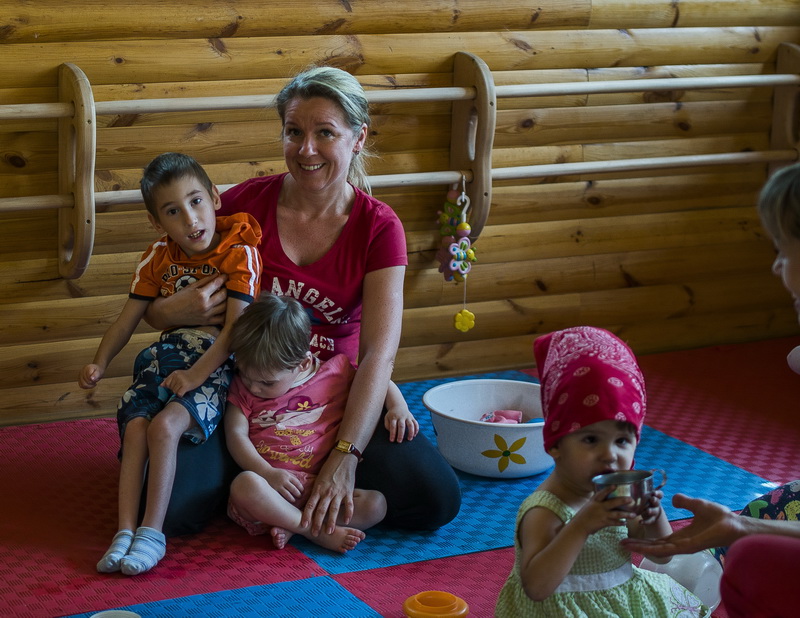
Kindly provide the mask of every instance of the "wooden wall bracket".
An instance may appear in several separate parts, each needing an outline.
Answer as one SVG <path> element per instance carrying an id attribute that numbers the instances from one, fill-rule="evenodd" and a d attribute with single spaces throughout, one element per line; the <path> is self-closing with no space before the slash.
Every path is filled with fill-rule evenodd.
<path id="1" fill-rule="evenodd" d="M 487 220 L 491 206 L 492 168 L 492 150 L 496 124 L 496 93 L 492 75 L 486 63 L 476 55 L 466 52 L 459 52 L 454 56 L 453 86 L 475 89 L 475 97 L 470 100 L 458 100 L 453 102 L 451 123 L 450 168 L 461 172 L 466 180 L 466 192 L 470 200 L 469 220 L 471 227 L 470 240 L 474 243 L 479 236 Z"/>
<path id="2" fill-rule="evenodd" d="M 800 84 L 776 86 L 774 93 L 772 124 L 770 140 L 770 146 L 772 150 L 795 149 L 799 155 L 796 160 L 800 160 Z M 776 74 L 800 74 L 800 45 L 784 42 L 779 45 L 777 53 L 776 66 Z M 792 162 L 784 161 L 770 164 L 769 170 L 770 174 Z"/>
<path id="3" fill-rule="evenodd" d="M 58 227 L 59 272 L 63 278 L 72 279 L 80 277 L 86 269 L 93 249 L 95 224 L 94 175 L 96 148 L 96 124 L 94 102 L 90 83 L 85 74 L 74 64 L 66 63 L 59 66 L 59 98 L 61 103 L 70 103 L 74 109 L 71 116 L 58 118 L 58 183 L 60 195 L 72 195 L 72 205 L 59 208 Z"/>

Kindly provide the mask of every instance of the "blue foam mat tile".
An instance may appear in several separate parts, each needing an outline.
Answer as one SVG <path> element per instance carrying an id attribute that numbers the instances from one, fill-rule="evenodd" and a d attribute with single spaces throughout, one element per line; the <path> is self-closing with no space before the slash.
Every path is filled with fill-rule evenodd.
<path id="1" fill-rule="evenodd" d="M 457 471 L 462 487 L 462 507 L 457 517 L 449 524 L 433 532 L 417 532 L 378 527 L 367 531 L 367 537 L 353 550 L 344 555 L 328 551 L 302 538 L 293 537 L 291 543 L 315 561 L 330 574 L 337 574 L 398 565 L 507 547 L 513 544 L 513 534 L 516 512 L 520 504 L 547 476 L 547 472 L 534 476 L 515 480 L 485 479 Z"/>
<path id="2" fill-rule="evenodd" d="M 143 618 L 188 618 L 194 616 L 199 618 L 226 617 L 230 616 L 260 618 L 264 616 L 294 618 L 315 618 L 320 616 L 350 618 L 354 616 L 381 618 L 379 614 L 329 577 L 315 577 L 306 579 L 260 586 L 254 586 L 205 594 L 196 595 L 115 608 L 135 612 Z M 70 615 L 68 618 L 90 618 L 95 612 Z"/>
<path id="3" fill-rule="evenodd" d="M 367 532 L 367 537 L 352 551 L 342 555 L 325 550 L 296 535 L 290 542 L 332 575 L 410 563 L 512 546 L 516 514 L 519 505 L 550 474 L 549 470 L 535 476 L 507 480 L 481 477 L 457 471 L 462 491 L 462 508 L 454 521 L 435 532 L 419 533 L 377 527 Z M 690 514 L 671 506 L 671 496 L 677 492 L 717 501 L 733 509 L 741 508 L 750 500 L 764 493 L 766 480 L 652 428 L 645 427 L 636 455 L 636 467 L 642 469 L 662 468 L 668 472 L 664 506 L 670 520 L 686 518 Z M 490 374 L 425 381 L 399 385 L 411 409 L 420 422 L 420 428 L 435 444 L 435 436 L 429 414 L 422 404 L 422 396 L 429 388 L 456 379 L 511 379 L 536 382 L 531 376 L 518 371 L 505 371 Z"/>
<path id="4" fill-rule="evenodd" d="M 367 537 L 354 550 L 342 555 L 325 550 L 298 536 L 293 537 L 291 544 L 313 559 L 330 574 L 337 574 L 409 563 L 505 547 L 513 544 L 513 527 L 518 506 L 546 477 L 548 472 L 526 478 L 509 480 L 485 478 L 457 471 L 462 491 L 462 507 L 457 517 L 449 524 L 433 532 L 416 532 L 379 527 L 367 531 Z M 518 371 L 504 371 L 480 375 L 415 382 L 399 385 L 412 412 L 419 421 L 421 431 L 435 443 L 435 436 L 430 416 L 422 402 L 422 395 L 433 386 L 458 379 L 509 379 L 536 382 L 534 378 Z"/>

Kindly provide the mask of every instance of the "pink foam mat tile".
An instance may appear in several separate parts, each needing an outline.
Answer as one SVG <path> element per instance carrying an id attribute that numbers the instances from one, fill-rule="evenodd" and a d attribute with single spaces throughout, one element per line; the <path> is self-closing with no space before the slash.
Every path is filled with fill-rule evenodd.
<path id="1" fill-rule="evenodd" d="M 223 516 L 212 521 L 203 533 L 168 539 L 168 553 L 155 570 L 136 577 L 96 573 L 95 566 L 116 531 L 117 432 L 114 420 L 98 419 L 0 429 L 0 456 L 4 460 L 1 484 L 4 499 L 0 504 L 0 582 L 0 615 L 29 618 L 48 617 L 261 584 L 275 583 L 326 574 L 318 564 L 291 546 L 279 552 L 273 549 L 268 538 L 254 538 Z M 33 446 L 41 456 L 23 457 Z"/>
<path id="2" fill-rule="evenodd" d="M 469 605 L 471 616 L 493 616 L 497 596 L 509 573 L 514 561 L 513 547 L 494 550 L 365 571 L 335 575 L 334 579 L 351 592 L 386 618 L 400 618 L 404 616 L 402 609 L 404 601 L 410 596 L 426 590 L 443 590 L 464 599 Z"/>
<path id="3" fill-rule="evenodd" d="M 155 570 L 139 576 L 129 577 L 119 574 L 98 574 L 93 566 L 105 550 L 85 537 L 76 537 L 74 541 L 33 548 L 26 546 L 9 547 L 4 542 L 0 556 L 0 579 L 7 582 L 13 577 L 14 585 L 0 588 L 0 616 L 8 616 L 37 618 L 104 609 L 124 605 L 147 602 L 263 584 L 275 583 L 325 575 L 325 571 L 299 551 L 291 547 L 278 551 L 267 547 L 267 539 L 254 539 L 226 522 L 212 525 L 202 534 L 168 540 L 168 553 Z M 82 540 L 87 542 L 86 546 L 79 546 Z"/>
<path id="4" fill-rule="evenodd" d="M 800 377 L 788 368 L 785 356 L 800 343 L 800 336 L 741 344 L 643 356 L 639 360 L 647 383 L 648 397 L 648 425 L 764 478 L 779 484 L 800 478 L 800 463 L 796 455 L 800 448 L 800 419 L 796 413 L 797 403 L 800 399 Z"/>

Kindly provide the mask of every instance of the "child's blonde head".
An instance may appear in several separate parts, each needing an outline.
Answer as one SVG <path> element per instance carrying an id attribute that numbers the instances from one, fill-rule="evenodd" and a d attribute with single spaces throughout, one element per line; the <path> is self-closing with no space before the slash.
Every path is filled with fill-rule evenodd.
<path id="1" fill-rule="evenodd" d="M 247 307 L 231 329 L 231 347 L 237 364 L 244 367 L 269 371 L 278 371 L 294 369 L 308 356 L 310 346 L 311 330 L 310 318 L 300 303 L 295 299 L 266 293 L 262 293 L 257 300 Z"/>
<path id="2" fill-rule="evenodd" d="M 763 225 L 771 236 L 775 239 L 786 238 L 792 238 L 800 240 L 800 163 L 796 163 L 778 171 L 767 181 L 760 193 L 758 204 L 758 211 Z"/>

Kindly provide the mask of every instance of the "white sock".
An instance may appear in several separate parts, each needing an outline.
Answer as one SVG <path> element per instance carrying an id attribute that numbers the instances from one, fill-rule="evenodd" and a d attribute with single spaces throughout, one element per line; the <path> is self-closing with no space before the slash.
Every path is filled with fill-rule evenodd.
<path id="1" fill-rule="evenodd" d="M 164 534 L 156 529 L 140 526 L 137 530 L 128 554 L 121 560 L 121 571 L 127 575 L 134 575 L 146 572 L 153 568 L 166 553 L 166 540 Z"/>
<path id="2" fill-rule="evenodd" d="M 120 564 L 123 557 L 128 553 L 134 538 L 134 534 L 132 530 L 123 529 L 116 533 L 109 548 L 97 564 L 97 571 L 103 573 L 112 573 L 120 570 Z"/>

